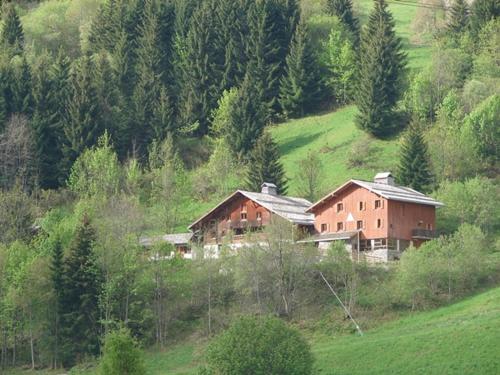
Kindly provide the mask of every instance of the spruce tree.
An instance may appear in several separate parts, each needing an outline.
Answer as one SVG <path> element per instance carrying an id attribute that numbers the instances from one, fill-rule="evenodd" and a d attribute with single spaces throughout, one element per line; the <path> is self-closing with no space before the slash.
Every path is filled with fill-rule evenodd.
<path id="1" fill-rule="evenodd" d="M 29 114 L 31 114 L 33 105 L 31 92 L 32 88 L 32 80 L 31 67 L 24 56 L 21 58 L 16 58 L 15 64 L 12 64 L 12 78 L 10 91 L 11 95 L 11 101 L 10 108 L 11 112 Z"/>
<path id="2" fill-rule="evenodd" d="M 95 232 L 88 218 L 84 217 L 83 221 L 77 229 L 69 250 L 68 256 L 64 263 L 61 327 L 61 335 L 63 340 L 61 352 L 64 366 L 68 366 L 87 355 L 97 355 L 99 351 L 99 298 L 101 291 L 102 279 L 96 261 L 94 252 Z"/>
<path id="3" fill-rule="evenodd" d="M 2 133 L 5 127 L 5 123 L 7 118 L 7 104 L 4 95 L 4 90 L 1 80 L 0 82 L 0 134 Z"/>
<path id="4" fill-rule="evenodd" d="M 410 187 L 418 191 L 426 192 L 430 190 L 433 180 L 427 147 L 421 127 L 416 123 L 412 123 L 403 138 L 400 153 L 400 158 L 398 170 L 398 181 L 401 185 Z"/>
<path id="5" fill-rule="evenodd" d="M 2 29 L 0 36 L 0 44 L 7 48 L 10 54 L 15 55 L 19 55 L 23 53 L 24 47 L 24 34 L 21 22 L 14 5 L 10 4 L 7 8 L 3 18 L 4 23 Z"/>
<path id="6" fill-rule="evenodd" d="M 217 101 L 223 91 L 223 79 L 225 47 L 222 43 L 216 15 L 219 0 L 208 0 L 201 3 L 190 18 L 190 26 L 186 37 L 183 41 L 180 65 L 181 75 L 181 98 L 180 111 L 181 119 L 184 125 L 199 124 L 196 134 L 201 136 L 208 133 L 210 113 L 216 107 Z"/>
<path id="7" fill-rule="evenodd" d="M 287 181 L 283 166 L 280 161 L 280 153 L 277 145 L 274 141 L 269 133 L 265 132 L 258 140 L 250 155 L 246 179 L 247 188 L 251 191 L 260 191 L 261 185 L 265 182 L 276 184 L 278 194 L 282 195 L 286 194 L 287 188 Z"/>
<path id="8" fill-rule="evenodd" d="M 360 35 L 359 21 L 353 14 L 352 4 L 352 0 L 326 0 L 326 10 L 328 14 L 332 16 L 336 16 L 344 26 L 351 34 L 355 47 L 357 47 L 359 43 Z"/>
<path id="9" fill-rule="evenodd" d="M 376 136 L 383 136 L 388 134 L 392 131 L 394 124 L 394 107 L 400 96 L 402 76 L 404 72 L 406 63 L 406 56 L 402 50 L 401 39 L 395 35 L 393 18 L 384 0 L 376 0 L 374 9 L 370 15 L 368 23 L 363 32 L 360 55 L 360 65 L 358 83 L 357 103 L 359 112 L 356 118 L 356 124 L 362 129 Z"/>
<path id="10" fill-rule="evenodd" d="M 289 33 L 291 29 L 290 25 L 290 21 L 287 17 L 286 7 L 284 7 L 280 0 L 261 0 L 255 2 L 251 7 L 249 11 L 249 29 L 248 52 L 249 59 L 247 69 L 247 75 L 251 76 L 258 93 L 258 98 L 265 106 L 266 121 L 270 121 L 276 118 L 281 111 L 281 107 L 279 102 L 280 84 L 286 68 L 286 57 L 288 53 L 291 37 Z"/>
<path id="11" fill-rule="evenodd" d="M 50 267 L 52 286 L 55 298 L 55 309 L 53 338 L 54 340 L 54 347 L 55 367 L 58 368 L 59 355 L 61 336 L 61 317 L 63 310 L 64 298 L 63 300 L 64 292 L 64 252 L 61 244 L 59 240 L 56 240 L 53 247 L 51 263 Z"/>
<path id="12" fill-rule="evenodd" d="M 490 21 L 490 20 L 498 18 L 500 15 L 500 2 L 497 0 L 475 0 L 471 7 L 471 14 L 470 18 L 471 26 L 473 34 L 477 36 L 484 25 Z"/>
<path id="13" fill-rule="evenodd" d="M 318 99 L 320 77 L 317 69 L 317 65 L 305 22 L 300 22 L 297 28 L 289 53 L 286 60 L 287 64 L 286 73 L 282 79 L 280 91 L 280 102 L 283 113 L 286 117 L 301 117 L 306 113 L 311 111 L 317 103 Z"/>
<path id="14" fill-rule="evenodd" d="M 265 110 L 257 95 L 257 90 L 253 83 L 253 81 L 247 74 L 241 88 L 238 91 L 233 108 L 230 111 L 227 138 L 228 144 L 234 153 L 240 157 L 245 158 L 254 147 L 256 141 L 262 134 L 265 124 Z"/>
<path id="15" fill-rule="evenodd" d="M 449 32 L 453 35 L 459 34 L 463 33 L 467 29 L 469 21 L 469 8 L 466 0 L 455 0 L 450 11 L 450 19 L 447 26 Z"/>
<path id="16" fill-rule="evenodd" d="M 94 85 L 95 66 L 89 56 L 84 56 L 73 64 L 69 87 L 69 93 L 65 107 L 66 108 L 63 129 L 64 138 L 63 153 L 63 169 L 67 173 L 78 156 L 86 149 L 94 145 L 99 137 L 104 131 L 101 123 L 100 114 L 97 98 L 97 91 Z"/>

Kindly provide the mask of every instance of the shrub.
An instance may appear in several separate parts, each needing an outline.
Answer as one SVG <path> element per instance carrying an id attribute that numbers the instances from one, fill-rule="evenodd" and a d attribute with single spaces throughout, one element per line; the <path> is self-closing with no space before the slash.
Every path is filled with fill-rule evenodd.
<path id="1" fill-rule="evenodd" d="M 137 346 L 136 341 L 132 338 L 128 329 L 122 328 L 110 333 L 106 337 L 104 347 L 104 351 L 100 366 L 100 375 L 141 375 L 146 373 L 141 350 Z"/>
<path id="2" fill-rule="evenodd" d="M 296 329 L 291 328 L 277 318 L 266 318 L 244 317 L 234 323 L 229 329 L 214 340 L 209 346 L 207 356 L 208 367 L 205 372 L 215 374 L 229 374 L 233 375 L 246 374 L 263 375 L 274 374 L 303 375 L 312 373 L 313 358 L 308 344 Z"/>

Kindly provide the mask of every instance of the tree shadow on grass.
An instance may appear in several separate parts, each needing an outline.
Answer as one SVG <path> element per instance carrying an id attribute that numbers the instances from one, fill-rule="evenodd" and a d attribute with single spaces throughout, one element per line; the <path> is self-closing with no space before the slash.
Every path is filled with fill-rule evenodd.
<path id="1" fill-rule="evenodd" d="M 321 137 L 325 132 L 302 136 L 297 136 L 281 144 L 279 148 L 282 156 L 286 155 L 292 152 L 296 149 L 307 145 L 313 142 L 317 139 Z"/>

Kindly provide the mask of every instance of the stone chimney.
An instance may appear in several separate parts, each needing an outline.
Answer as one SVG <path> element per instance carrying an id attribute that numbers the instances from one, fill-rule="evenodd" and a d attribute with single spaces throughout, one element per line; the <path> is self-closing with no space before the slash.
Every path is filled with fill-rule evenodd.
<path id="1" fill-rule="evenodd" d="M 394 178 L 391 173 L 392 172 L 382 172 L 375 175 L 374 180 L 375 183 L 388 185 L 393 186 L 395 186 Z"/>
<path id="2" fill-rule="evenodd" d="M 275 184 L 271 183 L 264 182 L 261 186 L 261 193 L 266 194 L 273 195 L 277 195 L 277 187 Z"/>

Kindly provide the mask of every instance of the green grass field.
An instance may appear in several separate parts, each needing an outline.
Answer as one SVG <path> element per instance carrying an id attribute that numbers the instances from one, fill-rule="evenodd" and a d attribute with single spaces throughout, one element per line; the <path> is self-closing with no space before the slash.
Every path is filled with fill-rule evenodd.
<path id="1" fill-rule="evenodd" d="M 363 337 L 355 335 L 329 335 L 325 332 L 309 338 L 315 359 L 315 374 L 332 375 L 382 375 L 393 374 L 416 375 L 500 375 L 500 288 L 496 288 L 452 305 L 427 312 L 417 313 L 402 319 L 387 323 L 366 332 Z M 146 354 L 147 374 L 154 375 L 182 375 L 195 374 L 199 365 L 203 362 L 203 345 L 189 343 L 176 346 L 165 352 L 150 352 Z M 96 375 L 95 371 L 90 370 L 70 373 L 82 375 Z M 18 370 L 5 375 L 33 374 L 33 372 Z M 36 372 L 37 375 L 53 375 L 62 373 L 58 372 Z"/>

